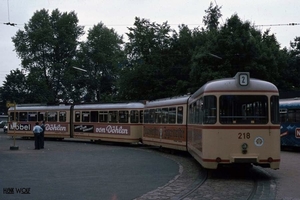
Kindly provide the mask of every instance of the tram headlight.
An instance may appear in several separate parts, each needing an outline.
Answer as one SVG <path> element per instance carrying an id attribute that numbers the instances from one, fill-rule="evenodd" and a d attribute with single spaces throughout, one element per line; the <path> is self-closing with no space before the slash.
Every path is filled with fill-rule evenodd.
<path id="1" fill-rule="evenodd" d="M 245 154 L 247 153 L 247 149 L 248 147 L 247 143 L 244 143 L 241 145 L 242 149 L 242 153 Z"/>

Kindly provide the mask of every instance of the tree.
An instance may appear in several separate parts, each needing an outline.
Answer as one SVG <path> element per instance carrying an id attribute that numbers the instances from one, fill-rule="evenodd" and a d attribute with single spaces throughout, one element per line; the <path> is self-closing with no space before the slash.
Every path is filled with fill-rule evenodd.
<path id="1" fill-rule="evenodd" d="M 246 71 L 250 72 L 251 76 L 260 79 L 266 80 L 278 85 L 280 78 L 280 68 L 284 66 L 286 62 L 286 57 L 284 51 L 280 50 L 280 46 L 277 41 L 274 35 L 269 33 L 269 29 L 263 33 L 255 28 L 249 21 L 242 22 L 237 15 L 234 15 L 226 21 L 226 23 L 217 31 L 202 31 L 200 34 L 201 45 L 197 46 L 194 54 L 191 75 L 193 82 L 198 83 L 194 87 L 194 89 L 206 83 L 207 81 L 219 78 L 234 76 L 239 71 Z"/>
<path id="2" fill-rule="evenodd" d="M 290 44 L 291 48 L 289 52 L 287 52 L 289 57 L 289 60 L 288 67 L 281 70 L 282 84 L 282 89 L 297 90 L 299 90 L 300 88 L 300 81 L 298 75 L 299 77 L 300 71 L 300 37 L 296 37 Z"/>
<path id="3" fill-rule="evenodd" d="M 24 31 L 20 29 L 12 39 L 14 43 L 17 54 L 21 60 L 22 67 L 28 72 L 28 87 L 34 88 L 29 92 L 35 92 L 35 95 L 45 96 L 44 101 L 49 102 L 57 101 L 59 99 L 69 99 L 74 88 L 73 82 L 74 78 L 74 73 L 72 68 L 73 64 L 79 37 L 83 34 L 83 27 L 78 26 L 78 20 L 76 15 L 74 12 L 66 13 L 60 13 L 57 9 L 52 11 L 51 16 L 46 9 L 43 9 L 35 12 L 29 23 L 24 25 Z"/>
<path id="4" fill-rule="evenodd" d="M 128 59 L 128 64 L 122 69 L 119 82 L 120 94 L 122 98 L 145 99 L 154 99 L 173 95 L 173 93 L 169 86 L 174 86 L 175 82 L 172 72 L 173 61 L 172 56 L 174 56 L 171 51 L 172 39 L 171 35 L 172 31 L 169 25 L 165 22 L 162 24 L 152 23 L 148 20 L 136 17 L 135 20 L 134 27 L 129 29 L 129 33 L 127 33 L 129 40 L 125 45 L 125 49 Z"/>
<path id="5" fill-rule="evenodd" d="M 213 3 L 211 2 L 209 7 L 205 12 L 207 15 L 203 17 L 203 21 L 206 27 L 206 30 L 210 31 L 215 30 L 217 30 L 219 23 L 219 19 L 222 17 L 221 10 L 222 7 L 217 6 L 213 7 Z"/>
<path id="6" fill-rule="evenodd" d="M 9 75 L 6 76 L 6 80 L 3 82 L 3 86 L 0 89 L 1 99 L 5 101 L 3 102 L 6 103 L 7 101 L 19 103 L 26 103 L 30 101 L 41 101 L 40 96 L 34 96 L 30 95 L 29 86 L 25 83 L 27 83 L 27 79 L 25 73 L 17 68 L 16 70 L 12 70 Z"/>
<path id="7" fill-rule="evenodd" d="M 86 91 L 85 96 L 85 101 L 94 102 L 100 102 L 100 100 L 112 100 L 116 93 L 116 80 L 118 77 L 118 71 L 122 62 L 125 58 L 122 50 L 123 38 L 117 34 L 114 29 L 108 29 L 104 24 L 100 22 L 88 31 L 87 41 L 81 43 L 78 58 L 78 65 L 88 71 L 83 75 L 84 77 L 81 81 Z"/>

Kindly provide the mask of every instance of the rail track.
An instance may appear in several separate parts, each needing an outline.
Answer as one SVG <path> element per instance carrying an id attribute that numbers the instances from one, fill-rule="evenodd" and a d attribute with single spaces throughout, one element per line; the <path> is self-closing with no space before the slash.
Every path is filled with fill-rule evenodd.
<path id="1" fill-rule="evenodd" d="M 262 199 L 276 199 L 276 184 L 274 179 L 267 171 L 260 167 L 253 166 L 253 167 L 246 166 L 242 167 L 225 167 L 215 170 L 207 170 L 202 167 L 188 155 L 177 155 L 165 154 L 163 155 L 175 161 L 179 164 L 179 174 L 175 178 L 165 185 L 154 190 L 136 199 L 138 200 L 151 199 L 191 200 L 199 200 L 222 199 L 241 199 L 245 200 Z"/>

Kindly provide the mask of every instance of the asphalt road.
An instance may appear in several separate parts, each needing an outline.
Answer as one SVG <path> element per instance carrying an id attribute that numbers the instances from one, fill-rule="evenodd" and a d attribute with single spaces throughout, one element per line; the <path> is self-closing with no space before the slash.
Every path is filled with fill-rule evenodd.
<path id="1" fill-rule="evenodd" d="M 15 140 L 16 146 L 19 146 L 19 150 L 10 150 L 10 146 L 13 146 L 13 140 L 5 134 L 0 133 L 0 199 L 20 199 L 25 200 L 30 199 L 51 200 L 55 199 L 74 200 L 85 199 L 83 200 L 102 199 L 133 199 L 141 196 L 146 193 L 166 184 L 176 176 L 179 172 L 179 165 L 174 161 L 165 157 L 158 153 L 142 148 L 131 146 L 109 145 L 95 144 L 84 141 L 77 142 L 73 141 L 45 141 L 45 149 L 39 150 L 34 150 L 34 140 Z"/>

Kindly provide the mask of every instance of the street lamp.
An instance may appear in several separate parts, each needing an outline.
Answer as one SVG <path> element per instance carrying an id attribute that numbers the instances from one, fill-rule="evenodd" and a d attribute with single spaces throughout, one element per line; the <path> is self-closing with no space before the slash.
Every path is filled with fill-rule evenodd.
<path id="1" fill-rule="evenodd" d="M 87 72 L 87 70 L 77 67 L 72 66 L 74 67 L 72 68 L 85 72 Z"/>

